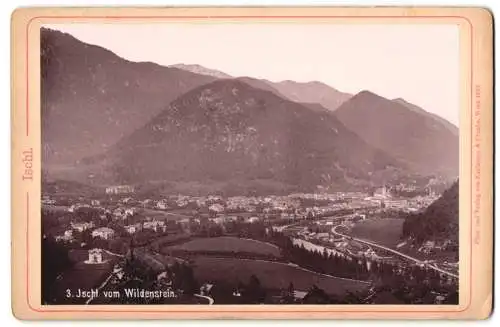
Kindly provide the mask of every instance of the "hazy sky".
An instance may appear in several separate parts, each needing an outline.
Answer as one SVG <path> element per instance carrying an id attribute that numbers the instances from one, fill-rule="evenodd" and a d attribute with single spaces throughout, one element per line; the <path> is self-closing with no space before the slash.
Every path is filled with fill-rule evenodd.
<path id="1" fill-rule="evenodd" d="M 358 25 L 350 24 L 216 23 L 98 24 L 62 24 L 46 26 L 69 33 L 84 42 L 102 46 L 131 61 L 151 61 L 165 66 L 178 63 L 197 64 L 222 71 L 234 76 L 250 76 L 274 81 L 291 80 L 302 82 L 321 81 L 343 92 L 355 93 L 366 89 L 390 99 L 400 97 L 442 117 L 457 125 L 459 114 L 459 34 L 457 25 L 434 25 L 384 24 Z"/>

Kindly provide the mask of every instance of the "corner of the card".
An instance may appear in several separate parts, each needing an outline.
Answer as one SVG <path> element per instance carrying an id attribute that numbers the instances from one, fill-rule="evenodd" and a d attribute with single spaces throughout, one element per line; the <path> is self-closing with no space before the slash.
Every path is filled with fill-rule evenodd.
<path id="1" fill-rule="evenodd" d="M 493 30 L 494 22 L 494 15 L 491 9 L 487 7 L 470 7 L 472 8 L 467 8 L 463 10 L 463 15 L 470 23 L 472 25 L 476 28 L 480 27 L 485 28 L 489 30 Z"/>
<path id="2" fill-rule="evenodd" d="M 494 15 L 492 9 L 487 7 L 478 7 L 480 8 L 476 8 L 478 17 L 480 18 L 480 20 L 489 25 L 493 26 L 494 24 Z"/>
<path id="3" fill-rule="evenodd" d="M 25 321 L 36 320 L 39 318 L 38 315 L 39 312 L 34 309 L 28 302 L 28 299 L 21 295 L 13 292 L 12 296 L 11 307 L 11 312 L 14 318 L 21 321 Z"/>
<path id="4" fill-rule="evenodd" d="M 493 314 L 494 309 L 492 293 L 490 293 L 485 300 L 481 306 L 478 310 L 475 317 L 478 320 L 488 320 Z"/>
<path id="5" fill-rule="evenodd" d="M 31 19 L 37 15 L 37 13 L 40 9 L 39 8 L 27 7 L 16 7 L 11 13 L 11 27 L 12 29 L 20 24 L 23 25 L 27 24 Z"/>

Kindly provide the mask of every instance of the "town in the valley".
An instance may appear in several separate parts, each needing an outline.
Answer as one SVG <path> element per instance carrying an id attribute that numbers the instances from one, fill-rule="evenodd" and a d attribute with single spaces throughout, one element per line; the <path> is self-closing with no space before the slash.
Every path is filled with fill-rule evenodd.
<path id="1" fill-rule="evenodd" d="M 458 304 L 458 243 L 452 239 L 419 242 L 414 238 L 403 234 L 405 218 L 416 213 L 423 212 L 442 195 L 432 186 L 420 187 L 402 185 L 383 185 L 368 192 L 325 192 L 259 196 L 232 196 L 212 195 L 202 196 L 141 194 L 131 185 L 109 186 L 90 196 L 51 190 L 42 194 L 42 301 L 46 304 L 316 304 Z"/>

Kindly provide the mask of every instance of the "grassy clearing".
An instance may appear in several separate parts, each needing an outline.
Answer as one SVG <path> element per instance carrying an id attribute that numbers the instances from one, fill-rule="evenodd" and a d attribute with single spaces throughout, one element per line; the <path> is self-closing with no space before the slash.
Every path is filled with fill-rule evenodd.
<path id="1" fill-rule="evenodd" d="M 262 286 L 268 289 L 286 289 L 291 281 L 296 290 L 302 290 L 306 291 L 315 285 L 332 295 L 337 294 L 343 294 L 348 291 L 354 292 L 366 289 L 369 285 L 365 283 L 358 281 L 344 279 L 323 275 L 302 269 L 298 267 L 281 263 L 258 260 L 237 259 L 231 258 L 199 257 L 194 260 L 194 270 L 196 279 L 201 282 L 211 282 L 215 283 L 220 282 L 237 284 L 240 281 L 247 284 L 251 276 L 254 275 L 259 279 Z"/>
<path id="2" fill-rule="evenodd" d="M 394 248 L 397 244 L 401 242 L 402 228 L 405 219 L 396 219 L 388 218 L 386 219 L 373 219 L 361 221 L 359 222 L 351 229 L 350 234 L 354 237 L 370 241 L 389 247 Z"/>
<path id="3" fill-rule="evenodd" d="M 269 255 L 277 257 L 281 256 L 279 248 L 271 244 L 266 243 L 254 240 L 237 238 L 238 237 L 227 237 L 223 237 L 194 239 L 185 243 L 173 246 L 167 248 L 167 250 L 179 250 L 193 252 L 203 251 L 226 252 L 253 253 L 263 255 Z"/>
<path id="4" fill-rule="evenodd" d="M 171 211 L 173 212 L 144 208 L 146 209 L 142 209 L 142 213 L 147 216 L 160 220 L 175 221 L 177 221 L 191 217 L 188 215 L 186 210 L 184 211 Z"/>

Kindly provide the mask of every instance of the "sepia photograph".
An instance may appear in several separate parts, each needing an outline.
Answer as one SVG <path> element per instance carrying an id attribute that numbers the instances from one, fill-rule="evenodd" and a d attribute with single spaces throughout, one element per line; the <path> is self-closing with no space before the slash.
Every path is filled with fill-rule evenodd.
<path id="1" fill-rule="evenodd" d="M 458 27 L 449 25 L 345 25 L 197 24 L 54 24 L 40 28 L 42 151 L 42 304 L 458 304 L 458 228 L 459 114 Z"/>
<path id="2" fill-rule="evenodd" d="M 13 308 L 15 315 L 31 319 L 156 318 L 383 318 L 394 317 L 463 318 L 486 317 L 491 311 L 491 177 L 492 89 L 490 52 L 491 16 L 481 9 L 359 9 L 242 8 L 98 9 L 22 9 L 13 17 L 13 94 L 13 195 Z"/>

